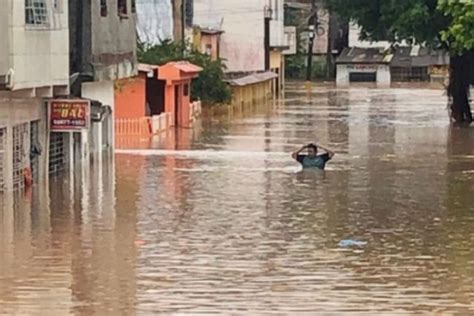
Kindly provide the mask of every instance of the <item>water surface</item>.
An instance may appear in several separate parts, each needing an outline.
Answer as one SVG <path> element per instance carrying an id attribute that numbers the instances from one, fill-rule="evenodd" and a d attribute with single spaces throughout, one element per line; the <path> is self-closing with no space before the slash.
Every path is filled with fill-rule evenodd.
<path id="1" fill-rule="evenodd" d="M 364 88 L 341 90 L 318 88 L 309 94 L 295 83 L 290 85 L 284 100 L 204 119 L 200 128 L 150 142 L 122 141 L 122 146 L 135 148 L 118 150 L 115 156 L 94 164 L 91 171 L 78 170 L 74 182 L 66 176 L 51 181 L 50 186 L 29 194 L 3 198 L 0 216 L 0 314 L 45 315 L 120 315 L 165 313 L 284 314 L 312 313 L 363 314 L 474 313 L 474 129 L 450 128 L 442 90 L 379 90 Z M 337 154 L 326 172 L 302 172 L 288 154 L 303 144 L 317 141 L 334 148 Z M 368 243 L 360 248 L 340 248 L 339 241 L 353 239 Z"/>

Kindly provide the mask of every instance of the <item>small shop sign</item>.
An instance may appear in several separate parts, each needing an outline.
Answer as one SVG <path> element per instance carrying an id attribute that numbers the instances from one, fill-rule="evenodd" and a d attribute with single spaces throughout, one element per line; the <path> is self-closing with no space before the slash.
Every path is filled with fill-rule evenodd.
<path id="1" fill-rule="evenodd" d="M 66 99 L 64 100 L 59 99 L 55 100 L 50 100 L 48 103 L 49 123 L 50 131 L 55 132 L 78 132 L 89 129 L 90 125 L 90 110 L 91 108 L 90 101 L 86 100 L 72 100 Z"/>

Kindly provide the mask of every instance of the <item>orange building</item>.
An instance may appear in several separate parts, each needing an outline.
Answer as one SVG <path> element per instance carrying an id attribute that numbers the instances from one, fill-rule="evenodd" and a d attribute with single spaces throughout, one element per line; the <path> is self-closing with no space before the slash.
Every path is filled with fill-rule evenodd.
<path id="1" fill-rule="evenodd" d="M 160 67 L 159 66 L 158 79 L 164 81 L 166 85 L 164 97 L 165 110 L 167 113 L 171 113 L 173 126 L 184 127 L 186 128 L 191 127 L 191 113 L 190 104 L 191 82 L 193 78 L 197 77 L 202 68 L 188 62 L 172 62 Z"/>
<path id="2" fill-rule="evenodd" d="M 197 105 L 191 102 L 190 92 L 192 79 L 197 77 L 202 68 L 187 62 L 173 62 L 160 66 L 142 64 L 138 65 L 139 74 L 135 77 L 117 81 L 115 85 L 115 129 L 117 135 L 136 135 L 147 136 L 156 134 L 172 126 L 188 128 L 192 126 L 193 117 Z"/>

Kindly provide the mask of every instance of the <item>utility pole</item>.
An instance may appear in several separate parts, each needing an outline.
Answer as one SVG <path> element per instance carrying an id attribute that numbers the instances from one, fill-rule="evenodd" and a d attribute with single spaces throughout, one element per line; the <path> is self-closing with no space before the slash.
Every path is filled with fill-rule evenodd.
<path id="1" fill-rule="evenodd" d="M 308 22 L 309 41 L 308 41 L 307 64 L 307 71 L 306 78 L 307 82 L 311 82 L 312 72 L 313 54 L 313 50 L 316 33 L 317 28 L 319 24 L 318 17 L 316 2 L 317 1 L 313 0 L 312 5 L 311 16 Z"/>
<path id="2" fill-rule="evenodd" d="M 264 42 L 265 62 L 265 70 L 268 71 L 270 70 L 270 25 L 272 17 L 272 10 L 271 6 L 265 6 L 264 11 L 265 16 L 264 23 Z"/>
<path id="3" fill-rule="evenodd" d="M 185 57 L 186 43 L 185 35 L 186 21 L 186 0 L 182 0 L 181 7 L 181 24 L 182 30 L 181 28 L 182 35 L 181 33 L 182 39 L 181 38 L 182 51 L 182 56 L 183 60 L 186 56 Z"/>

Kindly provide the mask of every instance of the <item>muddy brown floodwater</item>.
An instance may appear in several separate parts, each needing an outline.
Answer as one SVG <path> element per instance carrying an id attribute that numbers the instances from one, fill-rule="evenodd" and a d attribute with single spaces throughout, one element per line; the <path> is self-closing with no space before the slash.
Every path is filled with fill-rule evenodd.
<path id="1" fill-rule="evenodd" d="M 160 313 L 288 314 L 309 313 L 362 314 L 474 314 L 474 128 L 461 129 L 449 126 L 443 93 L 436 90 L 379 90 L 364 88 L 341 90 L 318 88 L 309 96 L 298 83 L 291 83 L 283 101 L 204 119 L 198 130 L 181 132 L 176 139 L 137 144 L 143 149 L 117 151 L 115 157 L 93 164 L 91 172 L 81 172 L 72 182 L 66 176 L 52 180 L 49 188 L 41 188 L 31 194 L 3 198 L 0 221 L 0 315 L 149 315 Z M 299 166 L 289 158 L 289 152 L 310 141 L 318 141 L 334 148 L 338 154 L 325 172 L 299 172 Z M 368 243 L 360 248 L 341 248 L 338 243 L 346 238 Z"/>

